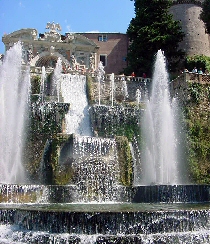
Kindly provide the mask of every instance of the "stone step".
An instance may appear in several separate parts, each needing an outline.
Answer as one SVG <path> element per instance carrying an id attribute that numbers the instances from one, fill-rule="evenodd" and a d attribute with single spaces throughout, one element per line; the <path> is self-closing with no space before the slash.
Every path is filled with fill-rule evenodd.
<path id="1" fill-rule="evenodd" d="M 120 212 L 116 211 L 110 212 L 109 211 L 103 212 L 98 211 L 96 212 L 82 212 L 55 210 L 36 210 L 35 208 L 31 210 L 23 209 L 0 209 L 0 223 L 2 224 L 17 225 L 21 230 L 30 231 L 41 231 L 51 233 L 66 233 L 74 235 L 110 235 L 115 236 L 126 235 L 144 235 L 174 233 L 197 232 L 205 232 L 210 230 L 210 209 L 194 209 L 180 210 L 176 209 L 172 210 L 158 210 L 154 208 L 154 210 L 146 211 Z"/>
<path id="2" fill-rule="evenodd" d="M 145 203 L 176 203 L 180 202 L 187 203 L 210 203 L 210 185 L 158 185 L 146 186 L 126 187 L 118 185 L 113 185 L 109 193 L 111 196 L 118 191 L 117 197 L 112 199 L 118 202 Z M 0 203 L 63 203 L 82 202 L 82 200 L 79 196 L 83 195 L 82 194 L 76 185 L 27 185 L 5 184 L 0 184 Z"/>
<path id="3" fill-rule="evenodd" d="M 52 234 L 45 232 L 31 232 L 33 231 L 26 232 L 19 230 L 13 230 L 12 235 L 9 229 L 10 227 L 6 227 L 4 231 L 1 230 L 0 238 L 1 244 L 7 244 L 16 243 L 21 241 L 21 243 L 34 244 L 48 243 L 71 244 L 129 244 L 162 243 L 160 244 L 166 243 L 170 244 L 179 243 L 208 243 L 210 236 L 209 231 L 200 233 L 196 232 L 177 233 L 150 235 L 114 235 L 116 236 L 110 235 L 82 235 L 60 234 Z"/>

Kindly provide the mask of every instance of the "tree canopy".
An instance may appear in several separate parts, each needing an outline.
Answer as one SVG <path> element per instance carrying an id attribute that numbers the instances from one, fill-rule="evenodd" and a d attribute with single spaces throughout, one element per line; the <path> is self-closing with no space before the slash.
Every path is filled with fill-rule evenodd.
<path id="1" fill-rule="evenodd" d="M 207 33 L 210 34 L 210 0 L 205 0 L 202 5 L 203 9 L 202 7 L 202 11 L 200 15 L 200 19 L 204 22 Z"/>
<path id="2" fill-rule="evenodd" d="M 128 63 L 128 67 L 125 73 L 129 73 L 133 71 L 137 74 L 141 76 L 144 71 L 149 75 L 151 75 L 152 71 L 154 56 L 160 48 L 164 52 L 169 64 L 170 69 L 174 63 L 178 62 L 180 58 L 182 58 L 184 54 L 179 48 L 179 44 L 183 39 L 184 35 L 179 21 L 174 21 L 172 16 L 169 12 L 172 2 L 171 0 L 134 0 L 135 12 L 135 17 L 131 21 L 127 30 L 128 35 L 130 40 L 129 52 L 127 57 Z"/>

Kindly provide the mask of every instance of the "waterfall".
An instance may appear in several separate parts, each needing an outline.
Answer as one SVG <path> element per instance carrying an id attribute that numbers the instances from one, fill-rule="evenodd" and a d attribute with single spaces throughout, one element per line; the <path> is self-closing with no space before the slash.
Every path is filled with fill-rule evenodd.
<path id="1" fill-rule="evenodd" d="M 25 123 L 28 116 L 27 109 L 28 109 L 28 105 L 30 86 L 30 76 L 28 67 L 23 68 L 22 63 L 22 47 L 19 41 L 11 48 L 7 51 L 3 62 L 0 68 L 0 112 L 1 116 L 0 123 L 0 169 L 0 181 L 3 183 L 22 183 L 26 182 L 24 168 L 22 162 L 22 156 L 26 130 L 25 127 Z"/>
<path id="2" fill-rule="evenodd" d="M 143 157 L 143 169 L 142 184 L 178 184 L 179 180 L 177 156 L 177 141 L 175 127 L 175 115 L 171 105 L 169 90 L 169 79 L 168 74 L 166 68 L 166 61 L 163 52 L 159 50 L 156 56 L 156 60 L 154 68 L 154 72 L 152 80 L 152 90 L 150 99 L 147 101 L 143 119 L 142 128 L 145 146 L 142 151 Z"/>
<path id="3" fill-rule="evenodd" d="M 74 156 L 74 161 L 73 166 L 76 173 L 75 182 L 79 189 L 79 196 L 78 201 L 85 202 L 95 201 L 100 202 L 115 201 L 119 201 L 120 192 L 120 188 L 118 180 L 119 174 L 119 167 L 117 157 L 116 148 L 116 144 L 114 139 L 104 138 L 100 138 L 75 136 L 74 141 L 74 150 L 73 148 Z"/>
<path id="4" fill-rule="evenodd" d="M 75 133 L 74 134 L 90 136 L 92 133 L 90 122 L 89 109 L 86 93 L 86 77 L 83 75 L 76 75 L 64 74 L 61 76 L 60 83 L 60 87 L 63 100 L 64 103 L 70 103 L 70 108 L 68 113 L 65 118 L 66 128 L 66 133 L 69 134 Z"/>

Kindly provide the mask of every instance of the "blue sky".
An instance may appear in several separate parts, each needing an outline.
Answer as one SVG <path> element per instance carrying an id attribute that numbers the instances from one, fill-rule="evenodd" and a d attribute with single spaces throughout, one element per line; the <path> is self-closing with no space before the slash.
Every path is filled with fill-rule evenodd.
<path id="1" fill-rule="evenodd" d="M 118 32 L 125 33 L 131 20 L 134 16 L 134 2 L 129 0 L 0 0 L 0 32 L 1 40 L 4 33 L 8 34 L 23 28 L 34 28 L 38 30 L 38 33 L 43 33 L 48 30 L 45 29 L 47 22 L 52 22 L 59 23 L 62 29 L 61 34 L 68 32 Z M 0 53 L 4 53 L 4 44 L 0 40 Z"/>

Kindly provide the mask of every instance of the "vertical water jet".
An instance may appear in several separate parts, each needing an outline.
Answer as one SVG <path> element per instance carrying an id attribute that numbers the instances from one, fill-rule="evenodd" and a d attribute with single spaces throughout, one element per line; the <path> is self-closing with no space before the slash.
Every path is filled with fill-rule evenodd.
<path id="1" fill-rule="evenodd" d="M 175 128 L 176 120 L 174 111 L 172 108 L 169 90 L 169 79 L 166 67 L 166 60 L 163 53 L 160 49 L 157 53 L 152 81 L 152 89 L 150 98 L 146 103 L 146 109 L 144 113 L 142 127 L 144 142 L 144 147 L 142 151 L 143 157 L 143 164 L 142 168 L 143 172 L 141 184 L 179 184 L 179 178 L 177 156 L 177 151 L 178 143 Z"/>
<path id="2" fill-rule="evenodd" d="M 22 162 L 22 157 L 23 149 L 25 138 L 25 124 L 27 117 L 27 111 L 29 98 L 30 84 L 30 80 L 29 67 L 22 67 L 22 46 L 20 42 L 18 42 L 11 48 L 6 52 L 5 58 L 0 68 L 0 112 L 1 116 L 0 125 L 0 169 L 1 167 L 0 175 L 0 179 L 1 183 L 22 183 L 26 182 L 24 168 Z"/>

